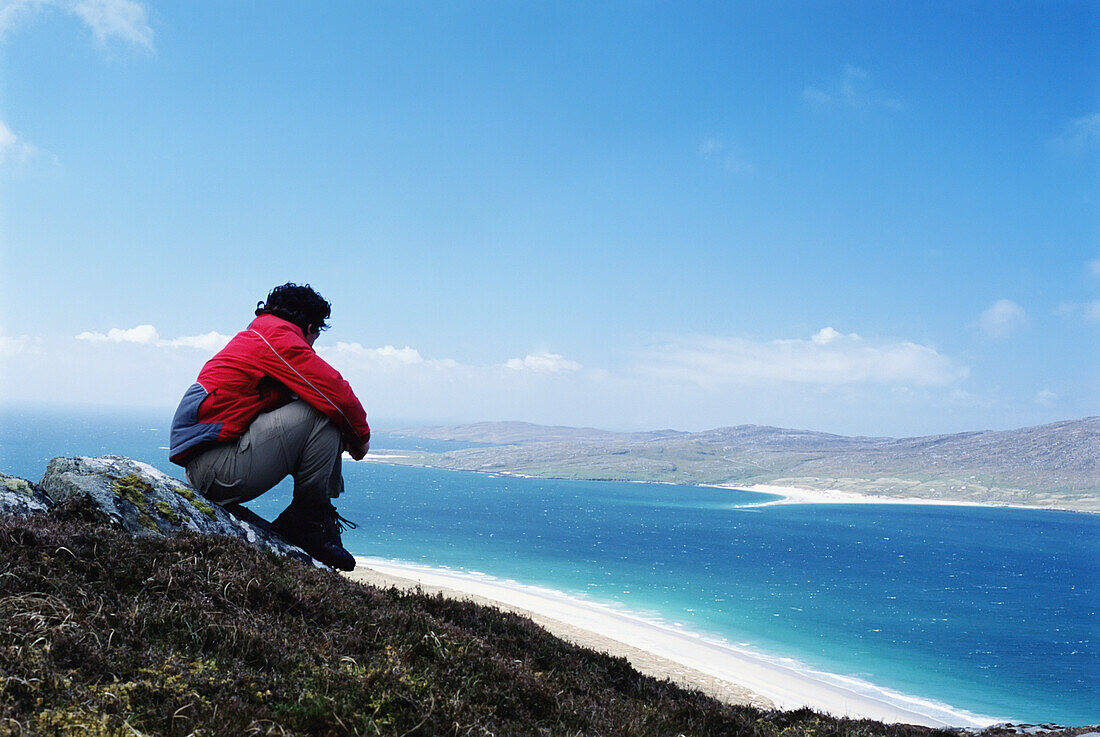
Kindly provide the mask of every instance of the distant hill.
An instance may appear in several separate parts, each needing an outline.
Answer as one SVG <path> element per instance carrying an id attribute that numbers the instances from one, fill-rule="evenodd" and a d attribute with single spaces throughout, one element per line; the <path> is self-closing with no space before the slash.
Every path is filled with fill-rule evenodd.
<path id="1" fill-rule="evenodd" d="M 1005 431 L 982 431 L 908 438 L 858 437 L 746 424 L 693 433 L 668 430 L 642 433 L 619 433 L 589 428 L 550 427 L 514 422 L 408 429 L 399 434 L 427 438 L 488 443 L 496 445 L 441 453 L 413 453 L 394 461 L 454 469 L 513 473 L 544 477 L 736 485 L 769 484 L 850 491 L 877 495 L 1024 505 L 1100 512 L 1100 416 Z"/>
<path id="2" fill-rule="evenodd" d="M 393 434 L 432 439 L 498 444 L 515 444 L 556 441 L 634 441 L 685 435 L 689 433 L 670 430 L 636 433 L 623 433 L 590 428 L 577 428 L 562 426 L 548 426 L 516 421 L 484 422 L 450 426 L 428 427 L 392 431 Z"/>

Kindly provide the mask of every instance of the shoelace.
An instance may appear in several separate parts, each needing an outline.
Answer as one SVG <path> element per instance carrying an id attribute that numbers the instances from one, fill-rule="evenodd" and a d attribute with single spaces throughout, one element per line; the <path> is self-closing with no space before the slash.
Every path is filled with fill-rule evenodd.
<path id="1" fill-rule="evenodd" d="M 347 529 L 357 529 L 358 525 L 355 523 L 341 516 L 333 506 L 331 513 L 334 519 L 333 520 L 338 532 L 342 533 Z"/>

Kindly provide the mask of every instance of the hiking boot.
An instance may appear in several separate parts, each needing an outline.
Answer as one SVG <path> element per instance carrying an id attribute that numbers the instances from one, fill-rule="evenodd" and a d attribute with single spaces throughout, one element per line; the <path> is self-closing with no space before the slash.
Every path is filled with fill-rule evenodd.
<path id="1" fill-rule="evenodd" d="M 355 568 L 355 558 L 342 546 L 341 533 L 347 527 L 353 529 L 358 526 L 340 516 L 330 502 L 310 505 L 293 502 L 272 524 L 272 528 L 286 541 L 301 548 L 312 557 L 322 563 L 338 570 L 349 571 Z"/>

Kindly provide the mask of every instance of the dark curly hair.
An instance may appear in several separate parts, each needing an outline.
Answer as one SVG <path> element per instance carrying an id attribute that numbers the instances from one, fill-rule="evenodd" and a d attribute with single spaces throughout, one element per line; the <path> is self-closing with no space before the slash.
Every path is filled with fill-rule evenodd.
<path id="1" fill-rule="evenodd" d="M 286 283 L 271 290 L 265 301 L 257 302 L 256 315 L 271 314 L 291 322 L 301 328 L 304 334 L 311 324 L 319 331 L 329 328 L 325 321 L 331 315 L 331 305 L 324 298 L 307 284 L 300 286 L 293 283 Z"/>

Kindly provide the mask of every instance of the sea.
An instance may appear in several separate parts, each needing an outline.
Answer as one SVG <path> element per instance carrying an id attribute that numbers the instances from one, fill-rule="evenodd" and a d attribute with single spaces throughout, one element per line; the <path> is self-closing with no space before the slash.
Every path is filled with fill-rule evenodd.
<path id="1" fill-rule="evenodd" d="M 1100 724 L 1100 514 L 985 507 L 898 505 L 768 505 L 770 494 L 692 486 L 537 479 L 371 463 L 344 464 L 345 492 L 336 502 L 341 514 L 359 524 L 344 534 L 344 545 L 355 555 L 484 576 L 546 588 L 628 612 L 813 670 L 839 675 L 873 689 L 898 692 L 998 721 L 1079 725 Z M 0 407 L 0 472 L 37 481 L 53 456 L 118 454 L 145 461 L 180 479 L 183 471 L 167 460 L 169 413 Z M 372 450 L 451 450 L 472 445 L 376 433 Z M 270 520 L 291 501 L 289 480 L 248 505 Z"/>

